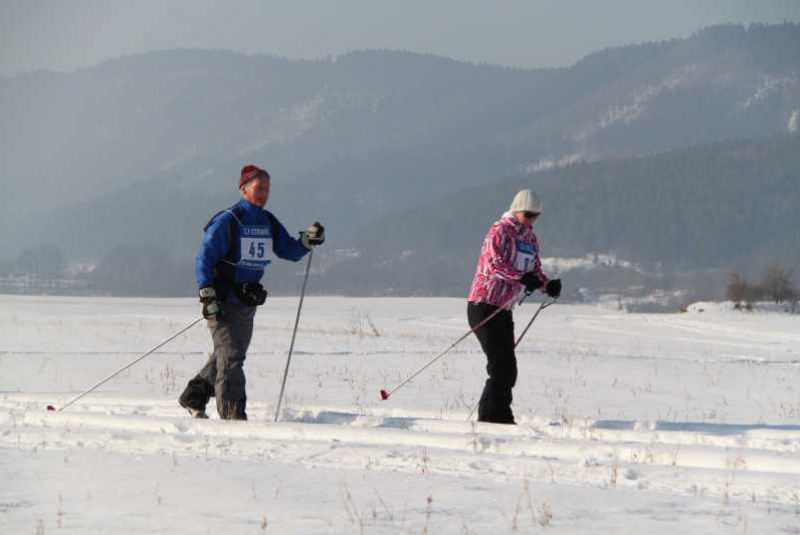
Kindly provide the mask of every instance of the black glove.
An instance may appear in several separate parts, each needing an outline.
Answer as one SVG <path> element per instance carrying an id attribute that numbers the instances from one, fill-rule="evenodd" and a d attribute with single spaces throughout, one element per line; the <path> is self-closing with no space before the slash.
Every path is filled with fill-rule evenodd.
<path id="1" fill-rule="evenodd" d="M 207 319 L 212 319 L 219 320 L 222 316 L 222 308 L 218 302 L 215 290 L 213 287 L 204 287 L 199 290 L 199 295 L 200 301 L 203 305 L 202 312 L 203 316 Z"/>
<path id="2" fill-rule="evenodd" d="M 560 296 L 562 288 L 562 284 L 560 279 L 553 279 L 548 281 L 546 285 L 545 290 L 548 296 L 553 298 L 557 298 Z"/>
<path id="3" fill-rule="evenodd" d="M 527 293 L 531 293 L 541 287 L 542 283 L 538 276 L 532 272 L 527 272 L 520 278 L 520 282 L 525 285 L 526 291 Z"/>
<path id="4" fill-rule="evenodd" d="M 309 226 L 307 230 L 301 233 L 301 240 L 303 245 L 308 249 L 310 249 L 316 246 L 323 244 L 325 240 L 324 234 L 325 230 L 321 223 L 316 222 Z"/>
<path id="5" fill-rule="evenodd" d="M 268 294 L 267 292 L 260 283 L 242 283 L 244 284 L 234 286 L 234 292 L 239 301 L 243 304 L 249 306 L 259 306 L 264 304 Z"/>

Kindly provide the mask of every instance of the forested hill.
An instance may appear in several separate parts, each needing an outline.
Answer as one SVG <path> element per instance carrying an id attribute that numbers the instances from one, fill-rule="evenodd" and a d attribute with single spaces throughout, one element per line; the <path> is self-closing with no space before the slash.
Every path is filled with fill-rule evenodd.
<path id="1" fill-rule="evenodd" d="M 360 227 L 354 245 L 365 253 L 361 258 L 342 263 L 332 274 L 340 272 L 338 284 L 344 289 L 349 272 L 356 270 L 361 288 L 374 278 L 378 288 L 383 280 L 394 281 L 400 294 L 415 288 L 449 288 L 452 294 L 465 291 L 479 251 L 480 242 L 489 226 L 508 206 L 516 190 L 532 187 L 541 196 L 545 210 L 535 225 L 546 257 L 583 258 L 609 252 L 641 266 L 642 270 L 669 274 L 712 269 L 720 271 L 721 281 L 734 268 L 748 274 L 759 274 L 771 264 L 800 266 L 800 135 L 781 135 L 769 139 L 700 146 L 645 157 L 577 165 L 529 176 L 522 176 L 440 197 L 412 210 L 392 213 Z"/>
<path id="2" fill-rule="evenodd" d="M 68 74 L 38 72 L 0 79 L 0 178 L 5 192 L 0 198 L 3 217 L 16 216 L 92 199 L 126 186 L 154 179 L 204 191 L 210 195 L 224 194 L 229 179 L 247 160 L 261 163 L 284 183 L 312 184 L 362 200 L 358 210 L 383 209 L 389 204 L 414 204 L 418 193 L 428 195 L 476 185 L 526 169 L 540 169 L 560 162 L 621 157 L 731 139 L 759 137 L 796 129 L 800 102 L 800 26 L 719 26 L 703 30 L 689 38 L 612 48 L 591 54 L 569 69 L 522 70 L 464 63 L 440 57 L 390 51 L 362 51 L 327 60 L 291 61 L 271 56 L 200 50 L 173 50 L 130 56 Z M 37 169 L 38 179 L 29 181 L 30 169 Z M 36 193 L 44 187 L 50 194 L 44 198 Z M 401 177 L 410 187 L 395 187 Z"/>
<path id="3" fill-rule="evenodd" d="M 191 263 L 200 230 L 210 215 L 237 200 L 236 177 L 244 162 L 265 166 L 274 178 L 270 207 L 293 232 L 318 218 L 330 228 L 329 242 L 317 258 L 324 272 L 319 291 L 460 293 L 474 264 L 476 241 L 521 183 L 540 189 L 549 211 L 540 223 L 547 250 L 564 256 L 599 250 L 677 270 L 722 265 L 780 254 L 791 233 L 783 223 L 798 189 L 791 147 L 800 117 L 800 25 L 709 27 L 688 38 L 601 50 L 564 69 L 522 70 L 458 62 L 446 58 L 393 51 L 364 51 L 318 61 L 289 61 L 277 57 L 202 50 L 171 50 L 126 57 L 68 74 L 37 72 L 0 79 L 0 244 L 0 266 L 14 266 L 19 255 L 35 256 L 45 244 L 58 248 L 67 264 L 126 267 L 126 275 L 112 285 L 127 293 L 191 292 Z M 140 259 L 163 267 L 162 274 L 136 278 Z M 281 266 L 272 279 L 277 289 L 292 279 Z M 776 207 L 764 211 L 761 198 L 776 199 Z M 787 167 L 785 177 L 768 165 Z M 170 279 L 154 291 L 153 280 Z M 770 137 L 769 141 L 726 142 Z"/>

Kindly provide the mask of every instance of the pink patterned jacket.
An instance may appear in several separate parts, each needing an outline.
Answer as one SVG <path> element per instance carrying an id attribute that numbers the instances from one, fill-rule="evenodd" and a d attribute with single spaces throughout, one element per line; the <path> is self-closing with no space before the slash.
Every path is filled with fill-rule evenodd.
<path id="1" fill-rule="evenodd" d="M 538 240 L 531 227 L 525 227 L 515 219 L 512 213 L 506 212 L 499 220 L 491 226 L 483 243 L 468 298 L 468 302 L 485 303 L 501 307 L 525 288 L 519 281 L 523 274 L 532 271 L 540 278 L 543 288 L 548 279 L 541 269 Z M 514 301 L 507 307 L 512 309 Z"/>

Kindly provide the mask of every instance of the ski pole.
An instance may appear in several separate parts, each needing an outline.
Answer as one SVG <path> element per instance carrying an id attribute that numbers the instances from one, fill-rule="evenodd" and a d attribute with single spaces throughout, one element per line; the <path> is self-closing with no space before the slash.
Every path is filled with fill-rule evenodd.
<path id="1" fill-rule="evenodd" d="M 205 318 L 203 315 L 172 336 L 149 351 L 138 357 L 93 386 L 83 392 L 69 401 L 57 410 L 52 404 L 47 406 L 48 411 L 56 411 L 61 412 L 77 401 L 119 374 L 140 361 L 188 330 Z"/>
<path id="2" fill-rule="evenodd" d="M 540 312 L 544 309 L 552 305 L 556 302 L 557 298 L 553 298 L 552 302 L 543 301 L 540 305 L 536 312 L 514 344 L 515 350 L 521 342 L 523 338 L 536 319 Z M 467 418 L 467 421 L 471 420 L 472 416 L 479 405 L 479 402 L 474 405 Z"/>
<path id="3" fill-rule="evenodd" d="M 471 334 L 479 329 L 487 323 L 501 311 L 517 299 L 519 294 L 515 294 L 512 298 L 508 300 L 477 325 L 467 332 L 445 349 L 438 354 L 426 364 L 399 384 L 389 391 L 382 389 L 380 391 L 380 396 L 382 401 L 386 401 L 392 394 L 398 390 L 447 353 Z M 527 295 L 522 298 L 523 301 Z"/>
<path id="4" fill-rule="evenodd" d="M 302 307 L 313 254 L 313 248 L 310 249 L 300 296 L 295 322 L 285 369 L 283 376 L 281 388 L 278 402 L 274 422 L 278 421 L 282 399 L 283 396 L 289 368 L 297 331 Z"/>
<path id="5" fill-rule="evenodd" d="M 521 342 L 523 338 L 534 322 L 541 311 L 546 308 L 552 305 L 556 302 L 557 298 L 553 298 L 553 300 L 549 302 L 546 300 L 543 301 L 521 334 L 516 341 L 514 347 L 515 349 Z"/>

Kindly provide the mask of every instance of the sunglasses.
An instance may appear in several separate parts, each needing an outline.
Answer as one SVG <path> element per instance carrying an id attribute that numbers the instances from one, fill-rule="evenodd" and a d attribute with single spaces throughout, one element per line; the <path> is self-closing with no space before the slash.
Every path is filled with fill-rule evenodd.
<path id="1" fill-rule="evenodd" d="M 537 212 L 525 211 L 524 210 L 523 215 L 526 219 L 533 219 L 539 216 L 541 214 Z"/>

